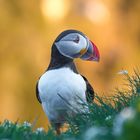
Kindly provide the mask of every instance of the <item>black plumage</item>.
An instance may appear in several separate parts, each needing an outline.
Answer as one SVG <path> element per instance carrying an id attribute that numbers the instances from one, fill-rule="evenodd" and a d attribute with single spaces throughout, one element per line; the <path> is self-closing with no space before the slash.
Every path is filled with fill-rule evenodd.
<path id="1" fill-rule="evenodd" d="M 86 83 L 86 99 L 88 103 L 92 103 L 94 98 L 94 90 L 86 78 L 82 75 L 81 75 L 85 81 Z"/>
<path id="2" fill-rule="evenodd" d="M 40 104 L 41 103 L 42 103 L 41 99 L 40 99 L 38 87 L 38 81 L 36 84 L 36 97 Z"/>

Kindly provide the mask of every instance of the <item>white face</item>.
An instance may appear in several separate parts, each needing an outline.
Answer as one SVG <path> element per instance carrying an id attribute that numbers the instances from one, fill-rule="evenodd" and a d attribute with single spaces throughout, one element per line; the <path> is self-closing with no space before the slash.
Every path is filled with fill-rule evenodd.
<path id="1" fill-rule="evenodd" d="M 74 59 L 72 58 L 77 58 L 84 54 L 87 50 L 88 44 L 89 43 L 87 38 L 84 37 L 78 33 L 71 33 L 67 35 L 62 38 L 62 39 L 55 43 L 56 46 L 60 53 L 65 56 Z"/>

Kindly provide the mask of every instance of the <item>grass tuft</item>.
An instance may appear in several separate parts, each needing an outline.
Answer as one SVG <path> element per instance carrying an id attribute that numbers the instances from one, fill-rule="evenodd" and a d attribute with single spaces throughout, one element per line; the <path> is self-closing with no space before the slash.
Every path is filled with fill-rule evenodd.
<path id="1" fill-rule="evenodd" d="M 88 105 L 89 109 L 89 113 L 77 115 L 75 118 L 69 119 L 68 118 L 69 127 L 68 131 L 67 131 L 59 136 L 55 136 L 53 129 L 50 128 L 48 132 L 45 132 L 43 128 L 37 128 L 36 130 L 32 130 L 33 125 L 27 122 L 22 122 L 24 123 L 20 124 L 16 122 L 14 123 L 7 120 L 6 120 L 0 124 L 0 139 L 7 140 L 86 140 L 113 140 L 138 140 L 140 136 L 140 80 L 140 74 L 138 71 L 134 70 L 135 75 L 131 76 L 130 77 L 128 74 L 124 74 L 128 81 L 126 90 L 121 90 L 117 89 L 115 90 L 115 94 L 113 96 L 105 97 L 107 96 L 99 97 L 96 93 L 94 103 Z"/>

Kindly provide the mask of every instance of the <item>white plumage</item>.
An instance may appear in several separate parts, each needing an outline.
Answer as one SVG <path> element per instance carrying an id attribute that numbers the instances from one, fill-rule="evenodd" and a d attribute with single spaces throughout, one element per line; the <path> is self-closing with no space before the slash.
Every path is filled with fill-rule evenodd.
<path id="1" fill-rule="evenodd" d="M 77 74 L 73 72 L 70 68 L 66 67 L 62 67 L 62 68 L 50 70 L 44 73 L 41 77 L 38 84 L 38 87 L 43 108 L 48 117 L 50 121 L 51 122 L 55 123 L 62 122 L 62 124 L 65 120 L 66 115 L 72 115 L 72 116 L 78 113 L 87 113 L 88 111 L 88 109 L 86 105 L 87 104 L 86 97 L 86 93 L 85 95 L 86 89 L 86 84 L 84 80 L 80 74 Z"/>

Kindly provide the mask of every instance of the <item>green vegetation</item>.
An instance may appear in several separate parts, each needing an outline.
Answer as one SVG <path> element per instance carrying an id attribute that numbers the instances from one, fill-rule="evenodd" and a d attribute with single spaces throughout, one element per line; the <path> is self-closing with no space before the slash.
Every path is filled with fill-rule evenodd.
<path id="1" fill-rule="evenodd" d="M 7 140 L 138 140 L 140 136 L 140 74 L 137 72 L 135 72 L 134 76 L 129 77 L 126 73 L 125 76 L 126 76 L 128 81 L 127 88 L 126 90 L 118 90 L 118 88 L 115 92 L 115 95 L 111 97 L 100 97 L 96 95 L 94 104 L 89 104 L 90 111 L 89 114 L 85 114 L 77 116 L 77 117 L 67 121 L 70 123 L 69 128 L 66 132 L 61 134 L 60 136 L 56 136 L 51 128 L 50 128 L 48 132 L 46 132 L 41 128 L 39 128 L 35 130 L 33 130 L 33 126 L 29 123 L 25 122 L 23 124 L 13 123 L 7 120 L 0 124 L 0 139 Z"/>

